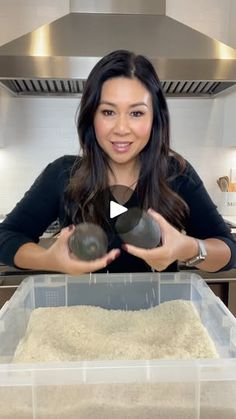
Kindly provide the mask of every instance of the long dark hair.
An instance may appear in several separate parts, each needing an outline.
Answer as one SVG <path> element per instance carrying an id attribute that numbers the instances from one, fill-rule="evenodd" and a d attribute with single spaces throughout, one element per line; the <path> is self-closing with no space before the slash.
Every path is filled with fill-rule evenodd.
<path id="1" fill-rule="evenodd" d="M 153 123 L 149 141 L 140 154 L 140 174 L 136 189 L 139 201 L 144 209 L 151 207 L 161 213 L 167 220 L 180 229 L 184 226 L 184 222 L 187 207 L 180 197 L 170 189 L 170 176 L 174 175 L 170 171 L 170 154 L 177 161 L 178 173 L 184 172 L 185 160 L 179 155 L 170 149 L 169 138 L 169 112 L 159 79 L 154 68 L 148 59 L 141 55 L 136 55 L 130 51 L 118 50 L 108 54 L 97 63 L 91 72 L 86 82 L 79 109 L 77 120 L 77 128 L 83 157 L 78 157 L 66 193 L 66 208 L 73 223 L 84 221 L 91 221 L 104 224 L 105 218 L 104 211 L 105 193 L 108 183 L 108 175 L 109 163 L 106 155 L 96 140 L 94 125 L 94 117 L 100 101 L 101 91 L 104 82 L 110 78 L 119 77 L 136 78 L 145 86 L 152 96 L 153 112 Z"/>

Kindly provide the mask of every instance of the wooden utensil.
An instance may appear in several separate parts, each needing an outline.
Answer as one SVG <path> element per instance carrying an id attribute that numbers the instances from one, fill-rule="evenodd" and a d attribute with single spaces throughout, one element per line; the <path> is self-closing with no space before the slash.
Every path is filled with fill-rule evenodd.
<path id="1" fill-rule="evenodd" d="M 236 183 L 230 182 L 229 183 L 228 188 L 228 192 L 236 192 Z"/>
<path id="2" fill-rule="evenodd" d="M 221 191 L 226 192 L 228 191 L 229 182 L 229 178 L 226 176 L 224 177 L 220 177 L 218 180 L 218 184 L 220 187 Z"/>

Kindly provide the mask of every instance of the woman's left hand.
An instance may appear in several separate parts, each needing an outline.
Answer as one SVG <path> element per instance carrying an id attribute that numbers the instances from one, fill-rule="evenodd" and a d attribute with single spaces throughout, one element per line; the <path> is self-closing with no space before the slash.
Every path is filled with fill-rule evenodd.
<path id="1" fill-rule="evenodd" d="M 166 269 L 170 264 L 177 260 L 182 261 L 186 260 L 192 257 L 198 253 L 198 245 L 196 240 L 192 237 L 186 235 L 180 232 L 169 223 L 158 213 L 151 209 L 149 209 L 148 212 L 151 217 L 158 223 L 161 231 L 162 245 L 158 247 L 150 249 L 146 249 L 137 247 L 129 244 L 122 246 L 127 252 L 133 255 L 143 259 L 149 266 L 158 271 L 162 271 Z"/>

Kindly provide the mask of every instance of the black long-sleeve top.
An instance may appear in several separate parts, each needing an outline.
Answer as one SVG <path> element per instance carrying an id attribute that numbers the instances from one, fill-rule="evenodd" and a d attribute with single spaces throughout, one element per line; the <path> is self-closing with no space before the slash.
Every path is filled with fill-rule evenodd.
<path id="1" fill-rule="evenodd" d="M 10 266 L 14 266 L 14 257 L 19 247 L 26 243 L 31 242 L 38 243 L 40 237 L 51 223 L 58 218 L 62 226 L 65 221 L 64 196 L 65 189 L 69 182 L 71 170 L 76 158 L 75 156 L 64 156 L 49 164 L 39 176 L 21 200 L 0 225 L 0 261 Z M 183 174 L 176 177 L 171 183 L 171 188 L 180 195 L 187 204 L 189 208 L 189 218 L 185 229 L 187 234 L 200 239 L 213 238 L 217 238 L 222 240 L 231 248 L 231 258 L 229 262 L 222 270 L 230 269 L 236 266 L 236 243 L 229 229 L 220 215 L 211 199 L 198 175 L 188 162 Z M 105 271 L 114 272 L 145 272 L 151 269 L 144 261 L 121 250 L 121 256 L 106 267 Z M 113 235 L 109 237 L 109 249 L 120 247 L 121 241 L 117 235 Z M 137 199 L 135 191 L 126 205 L 129 209 L 129 207 L 137 206 Z M 170 271 L 177 271 L 177 261 L 166 269 Z M 67 221 L 67 225 L 71 222 Z"/>

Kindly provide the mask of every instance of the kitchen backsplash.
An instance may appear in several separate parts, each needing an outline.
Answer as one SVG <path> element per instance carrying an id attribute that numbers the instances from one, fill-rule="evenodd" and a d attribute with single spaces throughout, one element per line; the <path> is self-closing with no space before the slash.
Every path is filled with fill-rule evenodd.
<path id="1" fill-rule="evenodd" d="M 47 164 L 61 155 L 77 153 L 79 149 L 75 121 L 75 115 L 78 105 L 78 99 L 42 98 L 16 98 L 0 95 L 0 137 L 4 146 L 0 150 L 0 213 L 7 213 L 23 195 L 36 177 Z M 218 203 L 220 190 L 215 180 L 221 176 L 229 175 L 230 167 L 236 167 L 236 149 L 222 146 L 222 99 L 211 100 L 201 99 L 168 99 L 170 109 L 172 146 L 175 150 L 184 155 L 194 166 L 202 178 L 212 198 Z"/>

